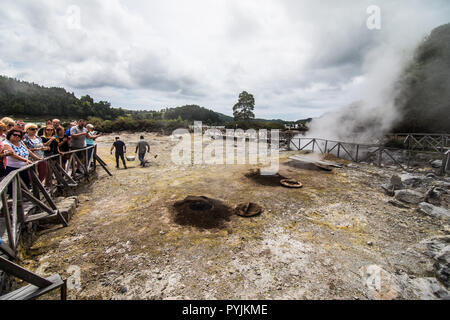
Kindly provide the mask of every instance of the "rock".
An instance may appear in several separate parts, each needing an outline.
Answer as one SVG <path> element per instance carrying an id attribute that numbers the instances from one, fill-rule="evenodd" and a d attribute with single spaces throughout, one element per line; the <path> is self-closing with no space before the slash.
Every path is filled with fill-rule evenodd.
<path id="1" fill-rule="evenodd" d="M 355 164 L 351 163 L 347 165 L 347 167 L 355 169 L 359 168 L 359 166 Z"/>
<path id="2" fill-rule="evenodd" d="M 427 250 L 425 253 L 427 256 L 434 260 L 433 268 L 435 273 L 436 278 L 448 289 L 450 288 L 450 236 L 442 236 L 423 241 L 422 243 L 426 244 Z M 446 299 L 450 298 L 448 291 Z M 446 295 L 443 292 L 442 295 Z"/>
<path id="3" fill-rule="evenodd" d="M 386 195 L 390 196 L 394 196 L 394 187 L 390 184 L 382 184 L 381 187 Z"/>
<path id="4" fill-rule="evenodd" d="M 444 189 L 439 187 L 434 187 L 430 189 L 429 189 L 427 193 L 426 194 L 425 201 L 434 205 L 440 206 L 441 200 L 442 195 L 447 193 L 448 192 Z"/>
<path id="5" fill-rule="evenodd" d="M 426 255 L 433 259 L 434 259 L 442 253 L 446 247 L 450 245 L 450 236 L 439 236 L 441 237 L 436 237 L 431 239 L 425 240 L 421 243 L 425 243 L 428 250 L 426 253 Z"/>
<path id="6" fill-rule="evenodd" d="M 363 281 L 363 285 L 367 288 L 367 291 L 369 298 L 379 300 L 392 300 L 397 298 L 401 296 L 401 290 L 397 280 L 394 276 L 380 267 L 376 265 L 368 265 L 370 266 L 360 268 L 360 273 Z"/>
<path id="7" fill-rule="evenodd" d="M 424 201 L 425 197 L 426 196 L 422 193 L 416 191 L 410 190 L 397 190 L 399 191 L 395 191 L 395 196 L 394 194 L 395 199 L 408 203 L 414 204 L 418 204 Z"/>
<path id="8" fill-rule="evenodd" d="M 431 216 L 442 218 L 450 218 L 450 211 L 443 208 L 437 207 L 429 203 L 423 202 L 419 204 L 419 208 L 418 209 L 419 211 Z"/>
<path id="9" fill-rule="evenodd" d="M 410 288 L 414 293 L 417 297 L 417 298 L 422 300 L 443 299 L 447 298 L 449 294 L 448 290 L 447 290 L 439 283 L 437 279 L 433 277 L 427 278 L 418 278 L 408 279 L 405 284 L 405 286 Z"/>
<path id="10" fill-rule="evenodd" d="M 437 179 L 437 178 L 436 174 L 432 173 L 429 173 L 425 176 L 428 178 L 433 179 Z"/>
<path id="11" fill-rule="evenodd" d="M 128 291 L 127 287 L 122 287 L 119 292 L 120 294 L 124 294 Z"/>
<path id="12" fill-rule="evenodd" d="M 404 209 L 410 209 L 410 207 L 396 200 L 392 199 L 387 202 L 389 203 L 396 207 Z"/>
<path id="13" fill-rule="evenodd" d="M 413 187 L 417 187 L 418 186 L 422 183 L 425 178 L 426 177 L 411 175 L 413 174 L 406 173 L 408 174 L 403 174 L 400 176 L 402 183 L 403 184 L 407 186 Z"/>
<path id="14" fill-rule="evenodd" d="M 433 265 L 436 277 L 448 290 L 450 287 L 450 245 L 444 248 L 441 252 L 435 259 L 435 264 Z"/>
<path id="15" fill-rule="evenodd" d="M 433 186 L 438 187 L 445 189 L 450 189 L 450 182 L 442 181 L 435 181 L 433 184 Z"/>
<path id="16" fill-rule="evenodd" d="M 402 179 L 396 174 L 392 176 L 390 180 L 390 184 L 394 187 L 395 190 L 403 189 Z"/>
<path id="17" fill-rule="evenodd" d="M 433 168 L 441 168 L 443 163 L 443 161 L 441 160 L 434 160 L 436 161 L 432 161 L 431 164 Z"/>
<path id="18" fill-rule="evenodd" d="M 67 222 L 71 219 L 74 214 L 75 214 L 78 203 L 78 197 L 76 196 L 70 196 L 72 197 L 62 198 L 63 197 L 58 198 L 56 198 L 60 200 L 55 202 L 56 205 L 60 212 Z M 56 224 L 60 223 L 59 217 L 57 216 L 53 216 L 53 217 L 46 219 L 45 218 L 42 222 L 38 221 L 38 224 Z"/>

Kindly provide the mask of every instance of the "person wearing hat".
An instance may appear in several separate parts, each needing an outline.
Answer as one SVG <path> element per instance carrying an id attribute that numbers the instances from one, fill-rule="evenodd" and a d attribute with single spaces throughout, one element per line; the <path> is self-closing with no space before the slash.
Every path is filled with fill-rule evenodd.
<path id="1" fill-rule="evenodd" d="M 25 123 L 23 121 L 19 120 L 15 121 L 15 123 L 14 128 L 22 131 L 25 132 Z"/>

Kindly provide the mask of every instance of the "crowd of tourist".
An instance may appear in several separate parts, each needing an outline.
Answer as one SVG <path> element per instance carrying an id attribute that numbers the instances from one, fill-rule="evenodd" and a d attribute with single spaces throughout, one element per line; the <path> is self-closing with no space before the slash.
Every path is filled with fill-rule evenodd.
<path id="1" fill-rule="evenodd" d="M 39 128 L 35 123 L 25 123 L 19 120 L 14 120 L 8 117 L 4 117 L 0 122 L 0 180 L 11 172 L 19 169 L 38 160 L 38 178 L 47 186 L 51 186 L 52 171 L 48 161 L 57 161 L 54 159 L 47 159 L 46 161 L 40 161 L 54 155 L 62 154 L 63 164 L 68 160 L 66 153 L 72 150 L 77 150 L 85 148 L 94 144 L 94 140 L 101 136 L 94 131 L 94 127 L 90 124 L 86 125 L 86 120 L 72 121 L 66 130 L 62 125 L 59 119 L 47 120 L 45 124 Z M 22 171 L 20 175 L 25 184 L 30 188 L 30 179 L 28 171 Z M 88 154 L 88 161 L 92 154 L 92 149 Z M 81 159 L 83 162 L 87 159 Z"/>

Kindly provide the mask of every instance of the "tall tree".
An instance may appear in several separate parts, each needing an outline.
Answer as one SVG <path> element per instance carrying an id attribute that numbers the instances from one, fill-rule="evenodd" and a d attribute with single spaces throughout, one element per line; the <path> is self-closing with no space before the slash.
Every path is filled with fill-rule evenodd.
<path id="1" fill-rule="evenodd" d="M 245 91 L 241 92 L 243 93 L 240 93 L 238 102 L 233 106 L 233 113 L 235 121 L 244 120 L 254 119 L 255 117 L 254 113 L 253 113 L 255 102 L 253 95 Z"/>

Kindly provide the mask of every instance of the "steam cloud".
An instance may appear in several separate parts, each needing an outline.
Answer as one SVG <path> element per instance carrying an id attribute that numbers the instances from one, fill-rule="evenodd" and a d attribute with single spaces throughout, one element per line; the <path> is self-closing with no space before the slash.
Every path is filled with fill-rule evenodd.
<path id="1" fill-rule="evenodd" d="M 400 80 L 403 73 L 413 60 L 415 50 L 425 36 L 430 30 L 410 30 L 408 35 L 406 29 L 412 26 L 399 24 L 394 30 L 390 30 L 386 38 L 380 37 L 379 45 L 365 56 L 364 66 L 365 74 L 359 81 L 355 88 L 361 99 L 334 111 L 327 113 L 311 122 L 307 136 L 347 142 L 360 142 L 375 143 L 388 132 L 398 123 L 402 121 L 404 111 L 398 99 L 404 90 L 404 83 Z"/>

